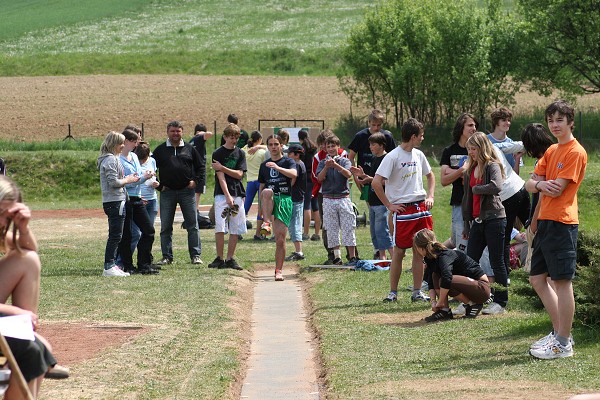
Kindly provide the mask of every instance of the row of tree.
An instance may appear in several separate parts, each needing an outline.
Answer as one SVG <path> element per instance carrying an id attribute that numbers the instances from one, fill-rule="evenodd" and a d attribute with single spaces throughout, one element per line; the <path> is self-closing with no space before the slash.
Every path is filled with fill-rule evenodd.
<path id="1" fill-rule="evenodd" d="M 600 0 L 518 0 L 512 13 L 502 10 L 501 0 L 488 0 L 485 7 L 478 7 L 476 0 L 383 0 L 367 12 L 363 21 L 352 29 L 343 50 L 343 69 L 339 76 L 340 86 L 353 103 L 392 111 L 397 127 L 407 116 L 413 116 L 429 124 L 440 125 L 452 120 L 465 110 L 484 117 L 492 106 L 514 104 L 515 94 L 524 86 L 546 95 L 557 89 L 568 95 L 600 91 Z"/>

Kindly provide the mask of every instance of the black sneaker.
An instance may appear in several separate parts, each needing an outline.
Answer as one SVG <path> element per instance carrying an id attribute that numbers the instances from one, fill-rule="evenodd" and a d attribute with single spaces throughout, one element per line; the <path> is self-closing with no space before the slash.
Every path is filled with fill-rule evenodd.
<path id="1" fill-rule="evenodd" d="M 223 268 L 225 261 L 218 256 L 209 264 L 208 263 L 208 268 Z"/>
<path id="2" fill-rule="evenodd" d="M 236 270 L 240 270 L 244 269 L 240 266 L 239 265 L 236 260 L 232 258 L 233 259 L 227 260 L 226 260 L 220 268 L 228 268 Z"/>
<path id="3" fill-rule="evenodd" d="M 145 266 L 138 267 L 138 273 L 142 274 L 143 275 L 152 275 L 157 274 L 160 272 L 149 265 L 145 265 Z"/>
<path id="4" fill-rule="evenodd" d="M 465 314 L 463 318 L 476 318 L 479 314 L 483 308 L 483 304 L 476 304 L 472 305 L 465 305 Z"/>
<path id="5" fill-rule="evenodd" d="M 174 261 L 166 257 L 162 257 L 164 258 L 156 264 L 162 266 L 168 265 L 171 265 L 173 262 Z"/>
<path id="6" fill-rule="evenodd" d="M 445 310 L 440 310 L 427 317 L 424 318 L 425 322 L 434 322 L 448 320 L 453 319 L 453 315 L 451 311 L 452 310 L 443 311 Z"/>
<path id="7" fill-rule="evenodd" d="M 333 259 L 331 263 L 331 265 L 343 265 L 343 260 L 342 262 L 341 258 L 337 257 L 338 258 Z"/>
<path id="8" fill-rule="evenodd" d="M 291 255 L 285 258 L 285 261 L 297 261 L 305 259 L 305 256 L 296 252 L 293 252 Z"/>

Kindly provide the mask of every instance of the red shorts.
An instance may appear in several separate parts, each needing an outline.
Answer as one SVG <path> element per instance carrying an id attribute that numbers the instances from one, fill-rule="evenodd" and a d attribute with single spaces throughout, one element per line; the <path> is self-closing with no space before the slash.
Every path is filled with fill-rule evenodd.
<path id="1" fill-rule="evenodd" d="M 425 228 L 433 230 L 433 224 L 431 212 L 426 208 L 424 200 L 418 203 L 410 203 L 403 212 L 394 214 L 395 222 L 394 236 L 395 246 L 402 249 L 412 248 L 413 243 L 413 238 L 416 232 Z"/>

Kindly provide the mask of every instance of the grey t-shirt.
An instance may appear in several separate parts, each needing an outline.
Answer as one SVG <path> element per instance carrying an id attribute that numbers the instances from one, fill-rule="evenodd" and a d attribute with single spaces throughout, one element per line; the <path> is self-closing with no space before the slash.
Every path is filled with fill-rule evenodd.
<path id="1" fill-rule="evenodd" d="M 349 189 L 348 178 L 344 177 L 340 172 L 333 168 L 329 168 L 326 173 L 326 178 L 322 183 L 322 193 L 324 197 L 344 197 L 348 196 L 350 192 Z M 342 157 L 338 157 L 336 161 L 342 167 L 349 170 L 351 166 L 351 162 L 349 159 Z M 317 175 L 324 169 L 325 163 L 328 158 L 320 161 L 317 167 L 316 174 Z"/>

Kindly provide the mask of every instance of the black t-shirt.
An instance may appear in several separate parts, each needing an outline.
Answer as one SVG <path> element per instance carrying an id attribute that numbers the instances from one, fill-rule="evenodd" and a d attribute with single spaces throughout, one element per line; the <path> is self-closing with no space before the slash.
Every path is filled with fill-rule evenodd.
<path id="1" fill-rule="evenodd" d="M 277 161 L 274 161 L 270 159 L 264 162 L 260 166 L 258 179 L 259 183 L 263 183 L 265 188 L 272 189 L 274 193 L 286 194 L 291 196 L 292 191 L 291 184 L 291 179 L 275 170 L 267 167 L 266 164 L 269 162 L 275 162 L 280 167 L 286 169 L 295 169 L 296 165 L 295 161 L 288 157 L 283 157 Z"/>
<path id="2" fill-rule="evenodd" d="M 357 155 L 356 165 L 362 167 L 366 175 L 373 176 L 375 171 L 372 168 L 373 153 L 372 155 L 369 145 L 369 138 L 371 134 L 368 128 L 366 128 L 356 133 L 352 141 L 348 146 L 347 150 L 353 150 Z M 382 129 L 380 133 L 384 134 L 386 140 L 385 151 L 390 152 L 396 148 L 396 144 L 394 139 L 390 132 Z"/>
<path id="3" fill-rule="evenodd" d="M 368 204 L 371 206 L 376 206 L 383 205 L 382 201 L 379 198 L 375 192 L 371 184 L 370 186 L 368 196 Z M 388 154 L 387 153 L 383 155 L 378 157 L 374 156 L 372 164 L 372 171 L 376 171 L 384 157 Z"/>
<path id="4" fill-rule="evenodd" d="M 466 148 L 462 147 L 456 143 L 454 143 L 444 149 L 442 155 L 439 166 L 446 165 L 453 169 L 457 169 L 464 164 L 468 157 L 468 153 Z M 463 181 L 462 176 L 452 183 L 452 192 L 450 202 L 451 205 L 460 205 L 464 194 Z"/>
<path id="5" fill-rule="evenodd" d="M 294 184 L 292 188 L 292 202 L 304 202 L 304 196 L 306 189 L 306 169 L 305 165 L 303 161 L 299 160 L 296 164 L 296 169 L 298 174 Z"/>
<path id="6" fill-rule="evenodd" d="M 202 135 L 195 135 L 190 141 L 189 143 L 195 148 L 198 153 L 199 154 L 201 163 L 205 166 L 206 164 L 206 144 L 205 146 L 206 141 Z"/>
<path id="7" fill-rule="evenodd" d="M 450 289 L 453 275 L 463 276 L 477 280 L 483 276 L 484 272 L 478 263 L 461 251 L 446 249 L 441 251 L 437 255 L 437 259 L 425 258 L 424 260 L 432 275 L 437 274 L 440 279 L 440 284 L 441 288 Z M 433 288 L 433 279 L 431 276 L 428 282 L 431 288 Z"/>
<path id="8" fill-rule="evenodd" d="M 220 162 L 224 166 L 230 169 L 239 170 L 246 172 L 247 168 L 245 154 L 242 150 L 236 147 L 233 149 L 228 149 L 222 146 L 213 152 L 211 160 Z M 245 197 L 245 190 L 241 179 L 239 180 L 225 174 L 225 178 L 229 194 L 234 197 Z M 215 184 L 214 195 L 225 195 L 217 178 L 217 173 L 215 171 Z"/>

